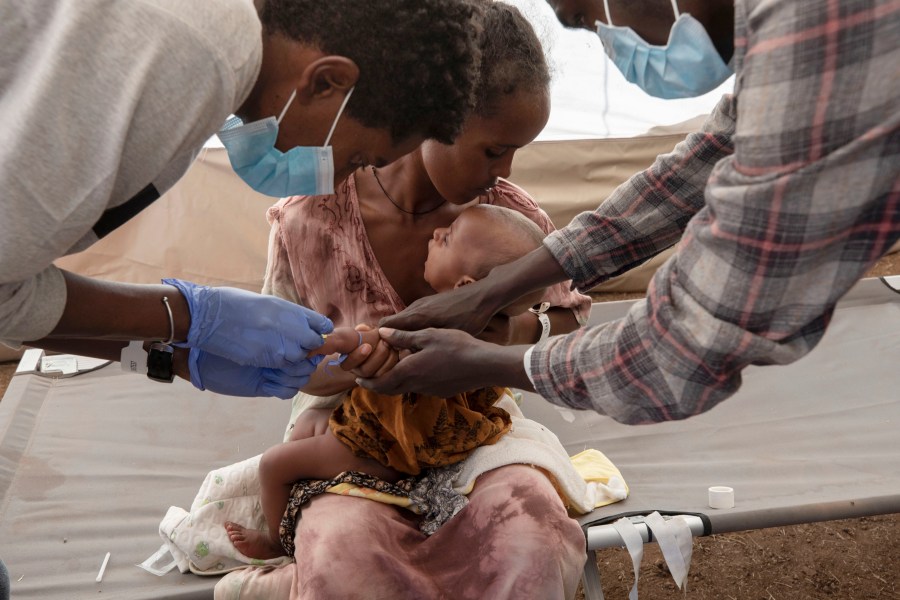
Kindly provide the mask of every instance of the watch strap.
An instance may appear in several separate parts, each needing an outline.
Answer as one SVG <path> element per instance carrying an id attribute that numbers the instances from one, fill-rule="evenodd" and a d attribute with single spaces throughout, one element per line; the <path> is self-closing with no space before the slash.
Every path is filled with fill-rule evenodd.
<path id="1" fill-rule="evenodd" d="M 171 383 L 174 379 L 174 372 L 173 359 L 174 349 L 172 345 L 161 342 L 151 344 L 147 359 L 147 375 L 150 379 L 161 382 Z"/>

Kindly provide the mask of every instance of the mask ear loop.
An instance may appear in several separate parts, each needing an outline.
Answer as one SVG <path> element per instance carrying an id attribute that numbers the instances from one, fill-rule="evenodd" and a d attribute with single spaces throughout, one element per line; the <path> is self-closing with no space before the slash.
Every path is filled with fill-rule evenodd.
<path id="1" fill-rule="evenodd" d="M 677 1 L 678 0 L 671 0 L 672 5 L 676 21 L 677 21 L 680 16 L 680 12 L 678 8 Z"/>
<path id="2" fill-rule="evenodd" d="M 291 104 L 295 98 L 297 93 L 296 89 L 294 89 L 291 94 L 286 104 L 277 118 L 276 123 L 280 125 L 280 123 L 287 111 Z"/>
<path id="3" fill-rule="evenodd" d="M 613 22 L 612 22 L 610 13 L 608 0 L 603 0 L 604 2 L 604 7 L 607 25 L 612 26 L 614 26 Z"/>
<path id="4" fill-rule="evenodd" d="M 330 141 L 334 132 L 339 119 L 343 112 L 355 88 L 355 86 L 349 90 L 344 99 L 337 114 L 325 141 L 324 146 L 329 146 Z"/>
<path id="5" fill-rule="evenodd" d="M 605 131 L 606 137 L 610 137 L 611 133 L 608 123 L 607 117 L 609 109 L 608 78 L 609 63 L 611 62 L 608 56 L 604 55 L 603 87 L 604 103 L 603 109 L 601 117 Z M 604 7 L 607 24 L 609 26 L 614 26 L 611 19 L 608 0 L 604 0 Z M 594 25 L 599 29 L 599 19 Z"/>

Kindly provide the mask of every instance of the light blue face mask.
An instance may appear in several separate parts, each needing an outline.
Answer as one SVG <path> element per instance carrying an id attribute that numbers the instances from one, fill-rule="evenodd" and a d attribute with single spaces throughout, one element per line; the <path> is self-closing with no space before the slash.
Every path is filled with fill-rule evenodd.
<path id="1" fill-rule="evenodd" d="M 275 148 L 279 124 L 295 97 L 295 89 L 278 118 L 271 117 L 245 124 L 237 117 L 231 117 L 217 134 L 225 148 L 234 171 L 254 190 L 268 196 L 281 197 L 296 195 L 329 195 L 334 193 L 334 166 L 332 148 L 329 144 L 338 121 L 353 91 L 352 87 L 345 97 L 322 147 L 298 146 L 284 153 Z"/>
<path id="2" fill-rule="evenodd" d="M 676 0 L 671 0 L 676 18 L 666 46 L 651 45 L 629 27 L 614 26 L 611 19 L 608 0 L 603 0 L 608 24 L 596 21 L 597 32 L 609 57 L 629 82 L 635 83 L 652 96 L 668 99 L 699 96 L 712 90 L 725 81 L 734 72 L 723 61 L 705 29 L 697 20 L 687 13 L 679 13 Z"/>

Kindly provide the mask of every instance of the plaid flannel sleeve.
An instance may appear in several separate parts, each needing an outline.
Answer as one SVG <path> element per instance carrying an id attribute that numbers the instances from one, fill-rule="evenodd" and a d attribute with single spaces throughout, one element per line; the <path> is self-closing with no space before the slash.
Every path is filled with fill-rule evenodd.
<path id="1" fill-rule="evenodd" d="M 718 103 L 700 131 L 689 135 L 668 154 L 660 155 L 651 167 L 627 180 L 595 211 L 579 214 L 569 226 L 549 235 L 545 242 L 573 279 L 573 283 L 579 290 L 588 290 L 608 279 L 636 267 L 679 241 L 688 222 L 704 205 L 704 190 L 715 163 L 733 152 L 732 139 L 735 128 L 735 103 L 733 95 L 726 95 Z"/>
<path id="2" fill-rule="evenodd" d="M 705 187 L 705 203 L 691 219 L 689 210 L 672 209 L 683 189 L 677 185 L 668 202 L 658 203 L 660 193 L 647 194 L 648 172 L 636 178 L 614 198 L 616 206 L 580 218 L 548 241 L 548 246 L 578 286 L 591 286 L 606 269 L 627 267 L 630 257 L 640 257 L 656 238 L 671 241 L 681 219 L 689 218 L 680 251 L 656 273 L 645 300 L 636 304 L 624 320 L 578 331 L 537 345 L 531 355 L 531 371 L 537 391 L 554 403 L 599 411 L 625 423 L 642 423 L 685 418 L 709 409 L 739 389 L 742 369 L 751 364 L 787 364 L 807 354 L 822 337 L 836 302 L 900 236 L 900 67 L 900 3 L 896 0 L 741 2 L 736 2 L 736 68 L 734 154 L 718 160 Z M 687 161 L 652 168 L 656 179 L 675 180 L 700 159 L 687 146 Z M 627 224 L 608 225 L 607 210 Z M 664 218 L 645 212 L 664 211 Z"/>

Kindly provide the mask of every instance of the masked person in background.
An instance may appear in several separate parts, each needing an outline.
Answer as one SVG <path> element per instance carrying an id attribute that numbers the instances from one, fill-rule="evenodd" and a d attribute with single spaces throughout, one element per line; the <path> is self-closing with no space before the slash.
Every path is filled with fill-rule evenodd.
<path id="1" fill-rule="evenodd" d="M 545 239 L 543 247 L 464 288 L 419 300 L 398 315 L 383 320 L 382 334 L 393 346 L 416 351 L 386 374 L 360 383 L 384 393 L 418 392 L 443 395 L 490 384 L 534 389 L 554 404 L 597 411 L 629 424 L 686 418 L 711 408 L 739 389 L 742 369 L 751 364 L 787 364 L 807 354 L 821 340 L 837 301 L 900 237 L 900 10 L 897 0 L 769 1 L 549 0 L 562 24 L 597 31 L 613 62 L 628 79 L 658 97 L 682 97 L 708 92 L 735 71 L 735 93 L 723 96 L 702 129 L 619 187 L 594 213 L 584 213 Z M 624 319 L 529 345 L 497 347 L 460 332 L 424 328 L 448 327 L 478 334 L 493 314 L 523 294 L 569 278 L 583 291 L 639 264 L 682 239 L 678 251 L 655 274 L 645 298 Z"/>
<path id="2" fill-rule="evenodd" d="M 274 196 L 333 192 L 334 185 L 362 164 L 385 165 L 431 138 L 448 143 L 455 138 L 470 107 L 478 61 L 477 30 L 478 6 L 467 0 L 388 0 L 377 3 L 301 0 L 228 0 L 208 4 L 163 0 L 117 2 L 45 0 L 24 3 L 0 0 L 4 17 L 0 23 L 0 104 L 5 123 L 0 128 L 0 184 L 3 217 L 0 221 L 0 341 L 117 359 L 126 340 L 165 340 L 153 346 L 148 361 L 151 377 L 171 381 L 176 371 L 199 387 L 234 395 L 291 397 L 316 367 L 305 357 L 333 327 L 327 318 L 289 302 L 229 288 L 212 288 L 175 280 L 140 286 L 95 281 L 56 269 L 53 260 L 86 248 L 153 202 L 183 175 L 206 140 L 218 130 L 237 175 L 257 191 Z M 191 348 L 183 364 L 172 364 L 174 342 Z"/>

